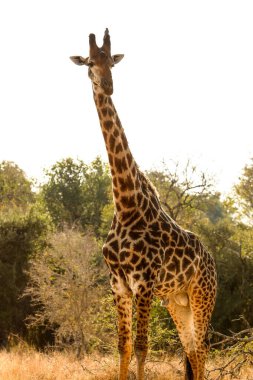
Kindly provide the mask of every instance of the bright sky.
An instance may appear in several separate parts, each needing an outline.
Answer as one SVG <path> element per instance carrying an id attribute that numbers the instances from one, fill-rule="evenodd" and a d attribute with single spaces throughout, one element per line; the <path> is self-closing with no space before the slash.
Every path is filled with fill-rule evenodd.
<path id="1" fill-rule="evenodd" d="M 9 0 L 0 2 L 0 33 L 1 37 L 0 62 L 0 129 L 0 160 L 13 160 L 31 177 L 41 178 L 43 169 L 68 156 L 90 162 L 98 155 L 107 158 L 92 95 L 91 83 L 87 76 L 87 68 L 75 66 L 69 59 L 70 54 L 88 56 L 88 35 L 92 32 L 97 35 L 97 43 L 101 45 L 105 27 L 109 27 L 112 44 L 112 53 L 125 53 L 125 59 L 113 69 L 114 87 L 113 99 L 128 138 L 129 144 L 136 159 L 142 169 L 157 167 L 163 161 L 178 160 L 184 163 L 188 158 L 201 169 L 216 175 L 218 190 L 228 191 L 237 180 L 241 170 L 253 155 L 253 0 L 172 1 L 66 0 Z"/>

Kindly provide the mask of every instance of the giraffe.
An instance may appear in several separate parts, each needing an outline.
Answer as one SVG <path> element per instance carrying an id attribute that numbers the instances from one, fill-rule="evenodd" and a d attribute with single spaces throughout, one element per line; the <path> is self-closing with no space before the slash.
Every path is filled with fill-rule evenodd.
<path id="1" fill-rule="evenodd" d="M 113 195 L 115 210 L 111 227 L 103 247 L 103 255 L 110 272 L 110 281 L 118 316 L 118 347 L 120 360 L 119 367 L 119 380 L 126 380 L 132 352 L 132 305 L 134 300 L 136 307 L 137 326 L 134 347 L 137 365 L 137 380 L 144 380 L 144 366 L 148 348 L 148 327 L 151 303 L 154 296 L 159 297 L 174 321 L 185 352 L 184 380 L 204 380 L 204 372 L 205 362 L 209 347 L 207 335 L 208 325 L 216 299 L 216 273 L 214 260 L 195 234 L 182 228 L 163 210 L 155 187 L 138 167 L 129 147 L 125 133 L 111 98 L 113 91 L 113 84 L 111 72 L 112 67 L 123 59 L 123 54 L 111 55 L 111 45 L 109 32 L 106 28 L 102 47 L 97 46 L 95 34 L 89 34 L 89 57 L 73 56 L 69 58 L 76 64 L 88 66 L 88 75 L 92 82 L 93 95 L 98 114 L 108 156 L 112 180 Z"/>

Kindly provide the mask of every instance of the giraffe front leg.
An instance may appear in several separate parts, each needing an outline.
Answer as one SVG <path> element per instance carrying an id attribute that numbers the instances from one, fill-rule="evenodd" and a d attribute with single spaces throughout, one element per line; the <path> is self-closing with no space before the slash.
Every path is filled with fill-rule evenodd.
<path id="1" fill-rule="evenodd" d="M 142 293 L 138 293 L 136 296 L 137 321 L 137 326 L 136 337 L 134 346 L 137 363 L 137 380 L 144 380 L 144 367 L 148 349 L 148 327 L 152 298 L 151 294 L 151 290 L 146 290 L 148 291 Z"/>
<path id="2" fill-rule="evenodd" d="M 114 298 L 118 315 L 118 349 L 120 357 L 119 380 L 127 380 L 128 369 L 131 357 L 132 349 L 132 296 L 131 292 L 126 289 L 126 291 L 122 292 L 122 284 L 118 284 L 118 286 L 114 284 L 113 288 Z M 118 290 L 121 289 L 121 291 Z"/>

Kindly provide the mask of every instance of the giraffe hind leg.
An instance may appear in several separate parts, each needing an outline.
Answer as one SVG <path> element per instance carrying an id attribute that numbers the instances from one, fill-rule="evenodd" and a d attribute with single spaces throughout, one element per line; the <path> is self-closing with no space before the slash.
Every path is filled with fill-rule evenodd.
<path id="1" fill-rule="evenodd" d="M 204 380 L 204 369 L 206 356 L 208 351 L 208 347 L 206 343 L 206 332 L 210 314 L 203 304 L 202 308 L 198 308 L 198 314 L 192 306 L 193 300 L 189 296 L 189 303 L 185 306 L 176 302 L 175 297 L 170 297 L 167 308 L 173 319 L 177 328 L 186 356 L 184 368 L 185 370 L 184 380 Z"/>

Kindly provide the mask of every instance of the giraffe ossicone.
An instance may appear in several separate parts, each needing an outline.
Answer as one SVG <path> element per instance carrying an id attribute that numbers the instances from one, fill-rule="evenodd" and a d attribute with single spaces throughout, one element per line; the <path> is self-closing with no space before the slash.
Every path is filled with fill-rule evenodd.
<path id="1" fill-rule="evenodd" d="M 102 47 L 97 46 L 94 33 L 89 35 L 90 52 L 87 58 L 76 56 L 70 57 L 75 64 L 88 66 L 88 75 L 92 82 L 94 99 L 108 156 L 111 173 L 115 211 L 111 227 L 103 248 L 103 254 L 110 272 L 110 280 L 118 314 L 118 346 L 120 357 L 119 380 L 126 380 L 132 349 L 132 302 L 135 297 L 137 320 L 137 327 L 134 345 L 137 362 L 137 380 L 144 380 L 144 365 L 148 347 L 148 323 L 153 296 L 158 296 L 174 320 L 186 355 L 184 380 L 204 380 L 205 361 L 208 352 L 207 329 L 215 302 L 217 285 L 215 264 L 212 257 L 195 234 L 180 227 L 163 209 L 154 186 L 140 170 L 131 152 L 118 115 L 111 98 L 113 92 L 112 67 L 123 58 L 123 54 L 111 55 L 111 45 L 109 32 L 106 28 Z"/>

